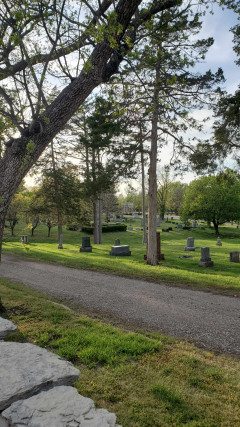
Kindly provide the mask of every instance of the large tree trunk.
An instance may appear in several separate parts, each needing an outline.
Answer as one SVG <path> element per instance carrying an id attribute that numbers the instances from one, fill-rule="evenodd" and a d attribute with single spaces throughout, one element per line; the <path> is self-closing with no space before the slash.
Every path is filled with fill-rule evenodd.
<path id="1" fill-rule="evenodd" d="M 101 244 L 102 242 L 102 218 L 101 220 L 102 214 L 102 203 L 100 199 L 99 198 L 93 203 L 94 215 L 94 244 Z"/>
<path id="2" fill-rule="evenodd" d="M 148 240 L 147 259 L 147 263 L 154 266 L 158 264 L 157 253 L 157 240 L 156 236 L 157 220 L 157 178 L 156 174 L 157 162 L 157 154 L 158 132 L 158 124 L 159 102 L 159 93 L 158 84 L 160 76 L 159 69 L 159 65 L 157 65 L 156 70 L 156 76 L 154 93 L 153 100 L 152 122 L 151 137 L 150 163 L 149 170 L 149 180 L 148 203 L 149 208 L 148 223 Z"/>
<path id="3" fill-rule="evenodd" d="M 219 225 L 218 221 L 214 220 L 213 221 L 214 228 L 215 230 L 215 234 L 218 235 L 219 233 Z"/>
<path id="4" fill-rule="evenodd" d="M 98 214 L 99 220 L 99 226 L 98 230 L 99 236 L 99 244 L 102 244 L 102 202 L 101 195 L 98 201 L 98 205 L 99 215 Z"/>
<path id="5" fill-rule="evenodd" d="M 145 245 L 147 242 L 147 232 L 146 213 L 146 206 L 145 187 L 145 179 L 144 162 L 143 147 L 141 147 L 141 164 L 142 182 L 142 206 L 143 224 L 143 234 L 142 243 Z"/>

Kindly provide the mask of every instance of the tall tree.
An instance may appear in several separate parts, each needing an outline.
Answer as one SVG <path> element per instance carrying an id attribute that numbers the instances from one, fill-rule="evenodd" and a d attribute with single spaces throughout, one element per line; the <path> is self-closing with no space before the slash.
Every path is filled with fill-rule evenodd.
<path id="1" fill-rule="evenodd" d="M 176 8 L 169 11 L 160 13 L 158 19 L 153 18 L 147 25 L 147 30 L 141 32 L 143 43 L 128 56 L 128 63 L 125 67 L 127 75 L 126 80 L 128 89 L 127 98 L 132 105 L 135 101 L 134 110 L 137 104 L 145 110 L 143 114 L 145 119 L 151 123 L 151 131 L 149 139 L 149 187 L 148 200 L 149 206 L 148 229 L 148 241 L 147 264 L 157 265 L 156 219 L 157 209 L 157 178 L 156 174 L 158 157 L 160 151 L 169 140 L 173 145 L 173 157 L 178 158 L 179 154 L 184 154 L 191 146 L 191 142 L 186 138 L 187 130 L 191 128 L 199 129 L 199 125 L 189 113 L 194 109 L 210 101 L 210 94 L 213 94 L 213 86 L 220 83 L 223 78 L 221 69 L 214 75 L 209 71 L 203 75 L 191 73 L 191 67 L 196 64 L 199 58 L 203 58 L 213 41 L 212 39 L 193 41 L 192 36 L 197 34 L 201 27 L 200 15 L 192 10 L 187 4 L 182 10 Z"/>
<path id="2" fill-rule="evenodd" d="M 82 159 L 82 167 L 85 180 L 85 189 L 86 195 L 92 202 L 93 206 L 94 228 L 94 243 L 99 245 L 102 241 L 102 195 L 112 188 L 118 179 L 125 174 L 129 173 L 130 165 L 130 161 L 127 157 L 122 142 L 126 129 L 125 120 L 121 113 L 120 114 L 117 107 L 109 98 L 98 96 L 87 107 L 89 112 L 82 111 L 72 119 L 74 131 L 77 137 L 76 139 L 75 152 Z"/>

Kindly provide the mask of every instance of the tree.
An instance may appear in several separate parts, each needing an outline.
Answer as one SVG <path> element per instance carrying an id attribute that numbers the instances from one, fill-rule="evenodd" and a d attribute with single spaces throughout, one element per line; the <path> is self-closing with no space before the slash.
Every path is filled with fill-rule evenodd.
<path id="1" fill-rule="evenodd" d="M 94 243 L 99 245 L 102 241 L 102 204 L 103 194 L 110 190 L 119 178 L 119 177 L 130 173 L 130 161 L 127 157 L 124 148 L 124 144 L 118 142 L 123 139 L 126 127 L 125 120 L 118 107 L 111 99 L 98 95 L 92 102 L 87 104 L 86 109 L 80 111 L 72 120 L 73 129 L 76 136 L 75 152 L 81 159 L 84 181 L 86 197 L 92 201 L 93 207 L 94 229 Z"/>
<path id="2" fill-rule="evenodd" d="M 192 149 L 191 142 L 187 136 L 187 130 L 191 128 L 200 129 L 199 125 L 189 113 L 195 108 L 201 108 L 207 101 L 210 105 L 213 87 L 221 82 L 223 77 L 221 68 L 215 75 L 208 71 L 204 75 L 191 73 L 191 67 L 196 64 L 199 59 L 204 57 L 214 40 L 210 39 L 193 41 L 192 36 L 197 34 L 201 27 L 200 14 L 193 10 L 188 3 L 181 11 L 177 8 L 161 13 L 159 19 L 153 18 L 147 26 L 148 33 L 144 29 L 141 35 L 144 42 L 129 54 L 128 61 L 128 75 L 126 81 L 129 88 L 128 98 L 130 103 L 135 103 L 134 110 L 138 104 L 144 111 L 144 117 L 150 124 L 149 146 L 148 150 L 149 156 L 149 170 L 148 201 L 149 205 L 148 228 L 148 240 L 147 263 L 153 265 L 158 264 L 157 253 L 156 226 L 157 206 L 157 178 L 156 173 L 160 150 L 170 141 L 173 146 L 173 156 L 175 161 L 180 155 L 185 155 L 188 150 Z M 138 78 L 138 84 L 136 84 L 135 74 Z"/>
<path id="3" fill-rule="evenodd" d="M 77 5 L 76 1 L 66 0 L 33 1 L 5 0 L 1 3 L 0 14 L 1 23 L 0 34 L 0 78 L 2 82 L 0 93 L 2 100 L 0 111 L 2 116 L 11 121 L 11 138 L 5 141 L 5 151 L 0 162 L 0 252 L 6 213 L 12 198 L 20 182 L 50 142 L 65 126 L 68 121 L 96 87 L 109 81 L 112 75 L 118 72 L 119 66 L 128 51 L 132 49 L 137 40 L 139 29 L 149 22 L 153 16 L 163 10 L 169 10 L 174 7 L 180 7 L 182 2 L 177 0 L 146 2 L 142 0 L 106 0 L 96 2 L 97 6 L 84 0 L 84 10 L 82 11 L 82 1 Z M 48 100 L 47 94 L 51 83 L 52 76 L 62 80 L 64 87 L 53 100 Z M 225 0 L 225 4 L 235 5 L 235 1 Z"/>
<path id="4" fill-rule="evenodd" d="M 219 226 L 227 221 L 240 220 L 240 179 L 237 174 L 229 170 L 216 176 L 203 177 L 199 179 L 192 181 L 187 188 L 184 194 L 184 200 L 181 212 L 182 218 L 186 220 L 190 218 L 195 220 L 199 219 L 213 223 L 216 234 L 219 234 Z"/>
<path id="5" fill-rule="evenodd" d="M 167 200 L 166 205 L 167 210 L 171 212 L 171 211 L 178 215 L 183 203 L 183 199 L 184 193 L 189 184 L 184 183 L 181 183 L 180 181 L 177 181 L 169 183 Z"/>
<path id="6" fill-rule="evenodd" d="M 161 219 L 164 220 L 164 218 L 166 211 L 167 200 L 168 198 L 169 187 L 171 184 L 170 175 L 170 171 L 168 166 L 165 166 L 162 172 L 158 181 L 157 199 L 158 211 Z"/>
<path id="7" fill-rule="evenodd" d="M 48 228 L 48 236 L 50 236 L 50 231 L 53 226 L 58 225 L 59 217 L 61 220 L 61 228 L 64 223 L 81 223 L 84 217 L 86 221 L 86 213 L 87 209 L 83 200 L 84 194 L 82 185 L 70 168 L 60 168 L 54 171 L 48 171 L 44 173 L 42 183 L 35 193 L 34 196 L 31 207 L 31 211 L 37 215 Z M 56 193 L 56 179 L 57 177 L 58 188 Z"/>
<path id="8" fill-rule="evenodd" d="M 16 193 L 13 198 L 7 212 L 6 219 L 8 221 L 12 236 L 14 235 L 14 229 L 17 224 L 18 224 L 19 220 L 24 218 L 27 223 L 29 222 L 28 214 L 29 212 L 29 208 L 31 200 L 32 194 L 30 195 L 29 191 L 25 190 L 24 184 L 21 184 L 18 188 Z"/>
<path id="9" fill-rule="evenodd" d="M 240 85 L 234 94 L 229 94 L 226 92 L 220 92 L 220 98 L 214 109 L 214 115 L 216 119 L 213 128 L 213 138 L 202 143 L 199 143 L 189 158 L 194 170 L 201 173 L 206 170 L 209 171 L 215 171 L 218 165 L 217 162 L 219 161 L 223 163 L 228 154 L 232 154 L 236 161 L 240 164 L 240 156 L 239 152 L 240 146 Z M 237 25 L 231 29 L 234 35 L 234 49 L 236 53 L 240 58 L 240 25 Z M 235 62 L 240 66 L 240 59 Z"/>

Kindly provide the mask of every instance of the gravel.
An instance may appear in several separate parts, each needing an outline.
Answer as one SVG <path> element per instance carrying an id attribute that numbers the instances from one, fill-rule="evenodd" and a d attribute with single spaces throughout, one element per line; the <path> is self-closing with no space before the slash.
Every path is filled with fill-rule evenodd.
<path id="1" fill-rule="evenodd" d="M 0 276 L 24 283 L 30 287 L 57 298 L 67 303 L 68 302 L 95 313 L 99 313 L 129 325 L 136 325 L 142 328 L 159 331 L 170 336 L 195 342 L 199 345 L 209 349 L 240 355 L 240 298 L 213 294 L 209 292 L 197 291 L 139 280 L 127 278 L 85 270 L 75 269 L 56 265 L 24 260 L 15 257 L 3 256 L 0 266 Z"/>

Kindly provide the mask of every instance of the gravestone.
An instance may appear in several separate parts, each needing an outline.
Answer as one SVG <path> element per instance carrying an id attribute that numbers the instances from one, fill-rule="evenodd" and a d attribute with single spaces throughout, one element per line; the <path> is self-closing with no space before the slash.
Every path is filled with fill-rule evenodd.
<path id="1" fill-rule="evenodd" d="M 80 248 L 80 252 L 92 252 L 92 247 L 90 241 L 90 237 L 86 236 L 82 238 L 82 246 Z"/>
<path id="2" fill-rule="evenodd" d="M 234 252 L 230 252 L 230 262 L 240 263 L 239 262 L 239 252 L 237 251 L 232 251 Z"/>
<path id="3" fill-rule="evenodd" d="M 177 224 L 177 229 L 183 229 L 183 225 L 181 224 Z"/>
<path id="4" fill-rule="evenodd" d="M 136 231 L 140 231 L 141 229 L 140 228 L 136 228 Z"/>
<path id="5" fill-rule="evenodd" d="M 218 236 L 216 245 L 218 246 L 222 246 L 222 243 L 220 237 L 219 238 Z"/>
<path id="6" fill-rule="evenodd" d="M 160 232 L 158 232 L 156 233 L 157 241 L 157 259 L 160 260 L 164 260 L 165 258 L 163 253 L 161 253 L 161 247 Z M 146 253 L 144 256 L 144 260 L 147 260 L 147 256 Z M 147 250 L 148 248 L 148 237 L 147 239 Z"/>
<path id="7" fill-rule="evenodd" d="M 212 267 L 214 264 L 210 257 L 210 248 L 208 247 L 204 247 L 202 248 L 201 249 L 201 259 L 199 263 L 197 264 L 201 267 Z"/>
<path id="8" fill-rule="evenodd" d="M 28 235 L 25 235 L 21 236 L 21 242 L 24 244 L 28 244 L 29 243 L 28 240 Z"/>
<path id="9" fill-rule="evenodd" d="M 115 242 L 114 246 L 119 246 L 120 244 L 120 239 L 116 239 Z"/>
<path id="10" fill-rule="evenodd" d="M 188 237 L 187 240 L 187 244 L 185 248 L 184 247 L 184 251 L 195 251 L 194 240 L 194 238 L 192 237 Z"/>
<path id="11" fill-rule="evenodd" d="M 198 224 L 196 221 L 192 224 L 193 228 L 197 228 Z"/>
<path id="12" fill-rule="evenodd" d="M 133 227 L 128 227 L 128 231 L 133 231 Z"/>
<path id="13" fill-rule="evenodd" d="M 131 251 L 129 249 L 129 245 L 118 245 L 116 246 L 112 246 L 110 253 L 111 256 L 131 256 Z"/>
<path id="14" fill-rule="evenodd" d="M 63 249 L 63 236 L 61 233 L 59 237 L 59 242 L 58 249 Z"/>

